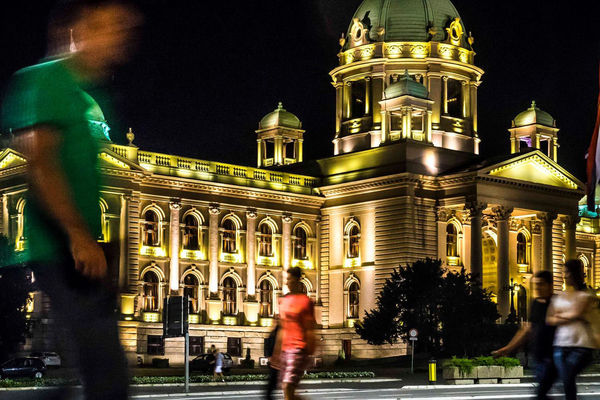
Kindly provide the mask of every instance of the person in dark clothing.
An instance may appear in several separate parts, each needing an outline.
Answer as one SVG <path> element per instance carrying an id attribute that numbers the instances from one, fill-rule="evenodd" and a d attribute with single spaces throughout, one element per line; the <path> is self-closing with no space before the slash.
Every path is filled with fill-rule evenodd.
<path id="1" fill-rule="evenodd" d="M 530 317 L 528 323 L 524 324 L 507 345 L 493 352 L 493 356 L 505 356 L 514 353 L 528 341 L 534 355 L 536 382 L 538 383 L 537 392 L 537 399 L 548 399 L 547 395 L 557 377 L 557 371 L 553 361 L 553 343 L 555 327 L 546 324 L 546 316 L 552 296 L 553 290 L 553 283 L 552 274 L 548 271 L 540 271 L 535 274 L 532 280 L 536 296 L 531 305 L 530 312 Z"/>
<path id="2" fill-rule="evenodd" d="M 266 392 L 266 399 L 270 400 L 274 399 L 274 393 L 277 388 L 279 377 L 279 371 L 280 367 L 279 364 L 280 352 L 277 346 L 277 336 L 280 330 L 280 326 L 277 320 L 274 328 L 271 332 L 267 340 L 268 346 L 265 350 L 266 355 L 269 359 L 268 368 L 269 366 L 269 374 Z"/>

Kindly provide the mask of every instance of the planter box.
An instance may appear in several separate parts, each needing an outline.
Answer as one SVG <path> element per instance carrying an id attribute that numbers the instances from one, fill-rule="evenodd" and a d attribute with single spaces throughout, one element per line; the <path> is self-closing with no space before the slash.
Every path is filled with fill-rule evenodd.
<path id="1" fill-rule="evenodd" d="M 500 366 L 480 366 L 474 368 L 477 374 L 477 378 L 481 380 L 482 379 L 499 379 L 504 377 L 504 368 Z"/>
<path id="2" fill-rule="evenodd" d="M 472 380 L 474 381 L 477 377 L 475 368 L 469 373 L 465 374 L 460 371 L 457 367 L 449 367 L 443 369 L 443 378 L 448 381 L 455 380 Z M 450 384 L 458 384 L 453 382 Z M 463 385 L 463 382 L 459 383 Z"/>
<path id="3" fill-rule="evenodd" d="M 523 366 L 520 366 L 516 367 L 504 368 L 504 374 L 503 378 L 508 379 L 518 379 L 523 378 Z"/>

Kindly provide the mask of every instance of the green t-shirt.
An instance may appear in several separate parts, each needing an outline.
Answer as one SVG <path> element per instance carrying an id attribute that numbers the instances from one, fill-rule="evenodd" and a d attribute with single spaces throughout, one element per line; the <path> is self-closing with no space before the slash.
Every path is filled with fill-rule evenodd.
<path id="1" fill-rule="evenodd" d="M 62 137 L 58 150 L 59 162 L 69 187 L 74 204 L 87 224 L 91 234 L 97 237 L 101 234 L 101 218 L 99 204 L 100 177 L 97 169 L 98 155 L 98 130 L 107 136 L 108 129 L 98 105 L 81 87 L 75 75 L 68 69 L 66 59 L 59 59 L 41 63 L 16 72 L 9 85 L 2 107 L 2 133 L 6 134 L 12 131 L 15 135 L 20 130 L 40 125 L 50 126 Z M 21 259 L 38 262 L 57 261 L 69 255 L 69 245 L 66 235 L 55 220 L 46 212 L 37 199 L 28 192 L 25 210 L 25 232 L 27 250 Z"/>

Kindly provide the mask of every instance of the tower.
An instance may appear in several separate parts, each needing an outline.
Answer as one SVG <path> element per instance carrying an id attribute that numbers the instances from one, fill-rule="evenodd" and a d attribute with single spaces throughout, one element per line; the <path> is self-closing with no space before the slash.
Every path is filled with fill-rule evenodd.
<path id="1" fill-rule="evenodd" d="M 512 122 L 512 126 L 509 130 L 511 143 L 511 154 L 519 152 L 522 145 L 536 149 L 545 150 L 547 155 L 556 162 L 558 150 L 558 133 L 559 129 L 556 126 L 556 120 L 548 113 L 537 107 L 535 101 L 533 101 L 530 108 L 518 114 Z"/>
<path id="2" fill-rule="evenodd" d="M 422 85 L 428 93 L 426 109 L 432 112 L 428 115 L 431 125 L 428 141 L 437 147 L 473 153 L 479 153 L 479 141 L 477 119 L 477 89 L 484 71 L 474 65 L 473 38 L 469 35 L 459 14 L 450 0 L 364 0 L 354 15 L 347 32 L 340 40 L 339 66 L 330 72 L 332 83 L 336 90 L 336 132 L 333 141 L 335 155 L 373 148 L 399 140 L 416 138 L 403 135 L 401 125 L 394 125 L 394 117 L 398 112 L 393 110 L 390 123 L 386 128 L 385 113 L 381 110 L 389 104 L 386 91 L 398 82 L 407 82 L 406 71 L 413 82 Z"/>
<path id="3" fill-rule="evenodd" d="M 301 129 L 302 124 L 298 117 L 284 109 L 280 101 L 278 107 L 272 112 L 263 117 L 259 123 L 259 128 L 256 132 L 257 136 L 257 167 L 263 167 L 277 165 L 285 165 L 303 161 L 303 135 L 305 131 Z"/>

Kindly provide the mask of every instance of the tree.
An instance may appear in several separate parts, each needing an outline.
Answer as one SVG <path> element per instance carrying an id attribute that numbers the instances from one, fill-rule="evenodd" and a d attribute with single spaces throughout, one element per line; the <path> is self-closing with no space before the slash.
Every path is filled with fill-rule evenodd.
<path id="1" fill-rule="evenodd" d="M 425 259 L 395 270 L 385 282 L 384 287 L 377 300 L 377 308 L 366 313 L 364 321 L 356 326 L 357 333 L 371 344 L 396 343 L 399 339 L 407 341 L 409 329 L 416 328 L 419 332 L 416 350 L 440 355 L 474 355 L 488 353 L 497 342 L 504 329 L 496 324 L 498 316 L 495 303 L 491 300 L 490 293 L 480 287 L 479 282 L 463 270 L 459 272 L 451 272 L 443 268 L 440 260 Z"/>
<path id="2" fill-rule="evenodd" d="M 11 266 L 16 258 L 13 245 L 5 236 L 0 235 L 0 361 L 5 359 L 12 353 L 17 350 L 18 346 L 23 340 L 28 329 L 25 309 L 32 287 L 30 276 L 24 266 Z"/>

